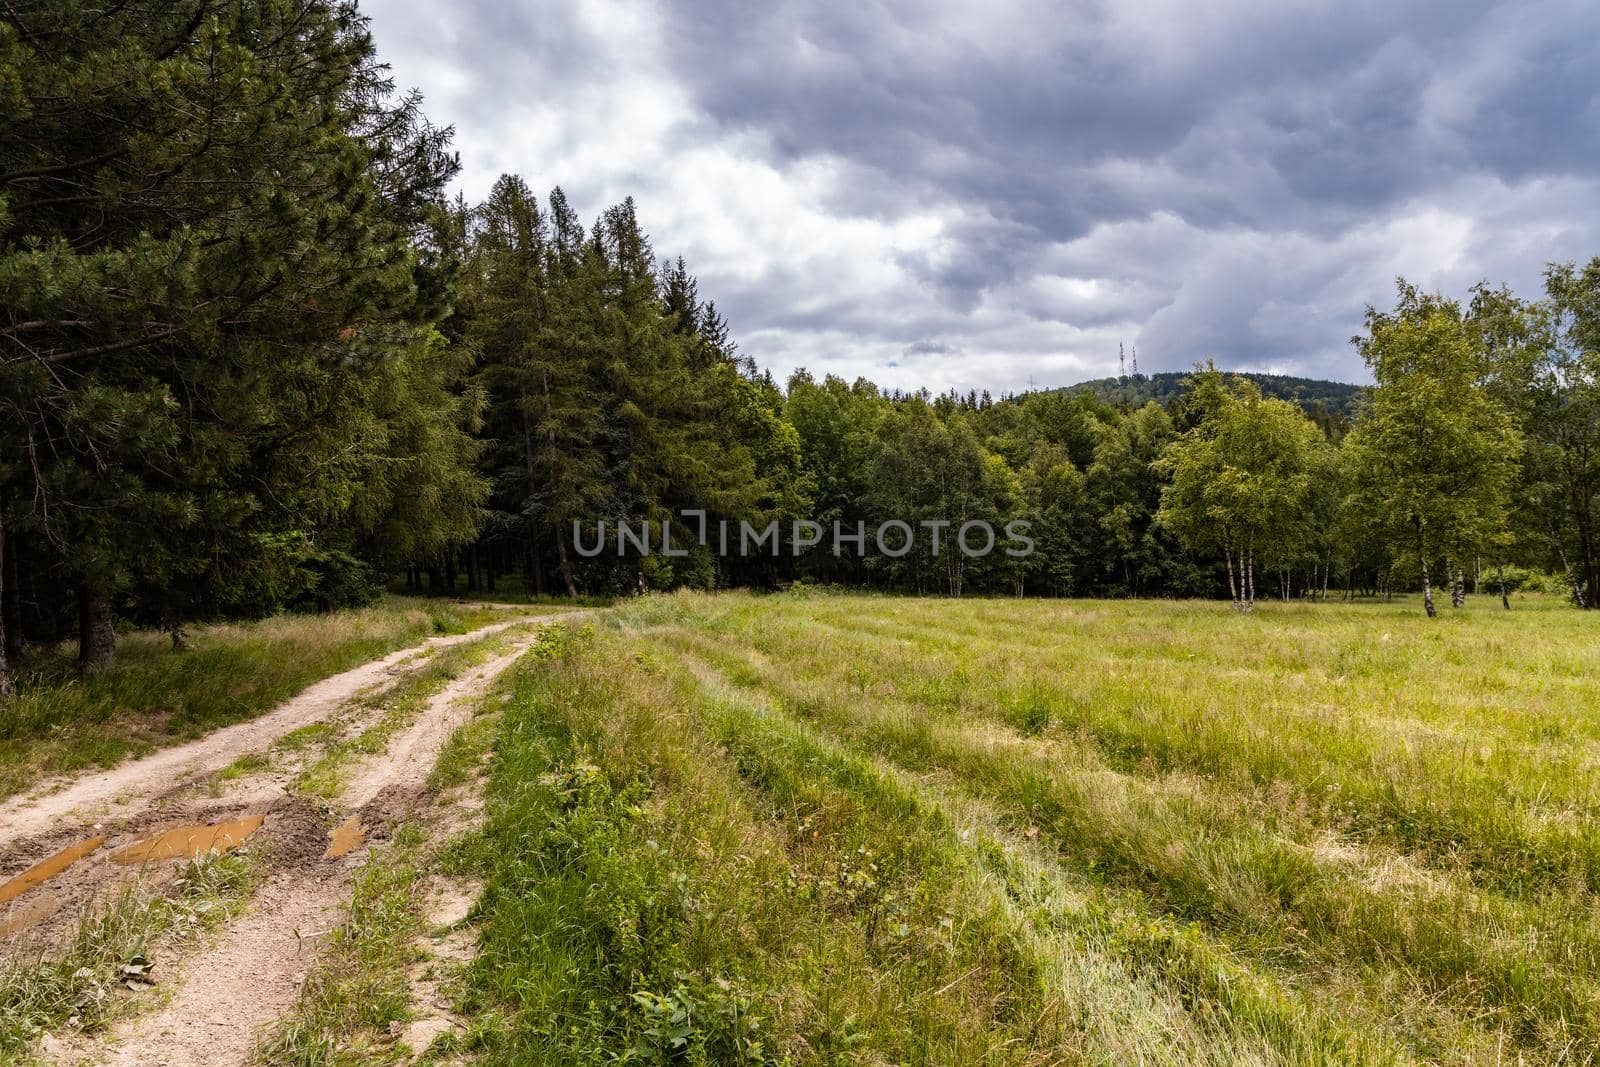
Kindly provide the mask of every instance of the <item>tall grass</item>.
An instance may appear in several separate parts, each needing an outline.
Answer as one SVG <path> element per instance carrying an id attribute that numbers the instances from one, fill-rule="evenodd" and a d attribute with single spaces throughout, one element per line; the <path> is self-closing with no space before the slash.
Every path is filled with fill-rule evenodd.
<path id="1" fill-rule="evenodd" d="M 444 601 L 389 598 L 375 607 L 320 615 L 285 615 L 253 623 L 206 626 L 193 630 L 188 651 L 174 652 L 164 634 L 136 632 L 120 638 L 117 660 L 108 670 L 88 676 L 78 675 L 67 648 L 37 651 L 20 666 L 17 697 L 0 705 L 0 798 L 21 791 L 44 775 L 113 764 L 126 757 L 190 738 L 264 712 L 312 683 L 435 634 L 465 632 L 505 613 Z"/>
<path id="2" fill-rule="evenodd" d="M 993 1063 L 1126 1062 L 1592 1062 L 1600 1053 L 1600 786 L 1592 757 L 1600 728 L 1594 620 L 1550 603 L 1454 611 L 1432 624 L 1403 605 L 1266 605 L 1252 618 L 1212 604 L 902 600 L 851 596 L 683 596 L 643 600 L 611 614 L 604 629 L 524 669 L 498 741 L 489 833 L 485 942 L 472 987 L 487 1018 L 479 1046 L 494 1062 L 729 1061 Z M 656 1044 L 663 1012 L 688 1028 L 675 1054 Z"/>

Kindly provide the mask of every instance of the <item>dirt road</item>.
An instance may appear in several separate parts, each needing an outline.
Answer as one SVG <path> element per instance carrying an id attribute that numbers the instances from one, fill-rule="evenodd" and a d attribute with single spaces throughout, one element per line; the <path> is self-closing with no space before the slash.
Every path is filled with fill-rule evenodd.
<path id="1" fill-rule="evenodd" d="M 64 923 L 83 904 L 140 871 L 158 882 L 174 858 L 207 843 L 227 848 L 247 840 L 267 870 L 248 905 L 204 950 L 162 966 L 161 984 L 170 994 L 159 1007 L 124 1018 L 105 1035 L 49 1043 L 63 1062 L 129 1065 L 245 1064 L 261 1029 L 293 1006 L 321 939 L 336 927 L 367 838 L 380 839 L 426 800 L 426 781 L 444 745 L 491 683 L 538 638 L 537 624 L 559 624 L 582 612 L 508 620 L 464 635 L 435 639 L 316 684 L 268 714 L 181 746 L 0 806 L 0 869 L 11 873 L 32 862 L 42 876 L 21 881 L 12 901 L 0 900 L 0 922 L 27 927 L 39 939 L 49 934 L 52 913 Z M 294 772 L 277 752 L 271 768 L 220 782 L 213 775 L 243 757 L 266 752 L 285 734 L 319 722 L 337 723 L 346 736 L 383 711 L 355 698 L 403 678 L 445 648 L 495 637 L 491 657 L 451 679 L 374 754 L 346 769 L 339 796 L 324 804 L 294 793 Z"/>
<path id="2" fill-rule="evenodd" d="M 403 664 L 421 654 L 430 654 L 536 620 L 523 615 L 463 634 L 432 638 L 314 684 L 265 715 L 218 730 L 192 742 L 158 751 L 102 772 L 65 780 L 56 779 L 0 805 L 0 853 L 9 852 L 12 844 L 31 835 L 58 828 L 65 822 L 86 824 L 127 817 L 176 784 L 193 780 L 228 766 L 243 755 L 264 750 L 282 735 L 325 718 L 357 693 L 395 676 Z"/>

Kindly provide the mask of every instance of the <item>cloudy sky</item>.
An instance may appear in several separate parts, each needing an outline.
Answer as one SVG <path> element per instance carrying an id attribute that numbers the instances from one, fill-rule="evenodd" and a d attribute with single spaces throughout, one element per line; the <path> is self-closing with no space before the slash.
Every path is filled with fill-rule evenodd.
<path id="1" fill-rule="evenodd" d="M 686 0 L 516 3 L 505 0 L 364 0 L 378 45 L 401 84 L 422 89 L 433 121 L 456 126 L 465 195 L 480 199 L 500 172 L 519 172 L 537 192 L 559 184 L 586 217 L 631 193 L 659 255 L 682 255 L 729 320 L 744 351 L 782 376 L 797 366 L 904 387 L 1013 389 L 1054 386 L 1115 372 L 1119 341 L 1137 348 L 1141 371 L 1184 369 L 1208 355 L 1222 366 L 1365 380 L 1349 342 L 1366 304 L 1388 301 L 1395 274 L 1456 294 L 1482 277 L 1533 293 L 1544 262 L 1600 255 L 1600 5 L 1593 0 L 1406 3 L 1397 0 L 1068 3 L 835 0 L 760 4 Z"/>

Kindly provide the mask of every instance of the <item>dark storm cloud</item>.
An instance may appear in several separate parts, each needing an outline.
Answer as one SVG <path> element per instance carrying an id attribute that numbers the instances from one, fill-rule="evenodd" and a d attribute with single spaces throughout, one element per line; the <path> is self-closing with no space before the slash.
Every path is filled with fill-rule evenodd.
<path id="1" fill-rule="evenodd" d="M 1291 4 L 1246 9 L 1225 20 L 1216 5 L 1192 5 L 1151 17 L 1147 27 L 1112 22 L 1102 5 L 996 13 L 987 48 L 941 38 L 943 9 L 926 3 L 785 5 L 762 11 L 695 1 L 674 12 L 684 42 L 676 67 L 710 117 L 729 127 L 761 130 L 788 159 L 829 152 L 874 166 L 909 184 L 932 183 L 956 198 L 976 198 L 1054 240 L 1072 238 L 1096 222 L 1198 200 L 1197 209 L 1215 222 L 1263 223 L 1248 182 L 1238 183 L 1239 200 L 1202 202 L 1227 173 L 1155 197 L 1093 172 L 1102 160 L 1171 160 L 1203 171 L 1221 155 L 1261 160 L 1304 205 L 1306 220 L 1382 206 L 1465 169 L 1483 169 L 1508 179 L 1553 171 L 1593 175 L 1600 153 L 1595 97 L 1600 60 L 1600 8 L 1590 4 L 1495 7 L 1469 4 L 1335 6 L 1320 14 L 1296 14 Z M 1426 95 L 1484 48 L 1515 50 L 1501 57 L 1508 69 L 1465 114 L 1429 130 Z"/>
<path id="2" fill-rule="evenodd" d="M 935 4 L 922 0 L 754 5 L 693 0 L 506 8 L 480 0 L 438 11 L 389 0 L 372 8 L 379 40 L 402 82 L 422 84 L 462 132 L 464 153 L 479 144 L 495 169 L 522 169 L 536 185 L 561 179 L 586 206 L 634 190 L 660 249 L 685 252 L 737 329 L 775 365 L 863 371 L 895 364 L 894 383 L 1007 387 L 1101 373 L 1114 363 L 1117 339 L 1139 344 L 1143 369 L 1179 369 L 1208 354 L 1222 363 L 1352 377 L 1362 373 L 1347 344 L 1366 302 L 1387 300 L 1394 273 L 1457 289 L 1482 276 L 1534 289 L 1542 262 L 1600 254 L 1600 222 L 1592 208 L 1600 177 L 1600 6 L 1588 2 L 1512 3 Z"/>
<path id="3" fill-rule="evenodd" d="M 960 349 L 943 342 L 924 339 L 912 343 L 904 348 L 904 355 L 913 357 L 919 355 L 940 354 L 956 354 Z"/>

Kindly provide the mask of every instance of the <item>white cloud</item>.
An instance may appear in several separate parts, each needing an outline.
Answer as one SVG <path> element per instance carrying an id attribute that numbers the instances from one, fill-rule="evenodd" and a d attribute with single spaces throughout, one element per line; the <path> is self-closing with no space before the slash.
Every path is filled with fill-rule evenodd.
<path id="1" fill-rule="evenodd" d="M 1389 300 L 1395 274 L 1458 293 L 1483 276 L 1534 293 L 1544 261 L 1600 253 L 1599 176 L 1569 152 L 1559 168 L 1525 160 L 1516 137 L 1558 142 L 1595 122 L 1598 97 L 1551 100 L 1570 83 L 1531 84 L 1545 54 L 1597 20 L 1575 3 L 1440 13 L 1268 2 L 1097 7 L 1035 4 L 734 7 L 614 0 L 526 9 L 381 0 L 367 6 L 379 47 L 401 84 L 421 87 L 433 120 L 456 125 L 466 196 L 481 199 L 499 172 L 518 172 L 540 193 L 558 183 L 585 215 L 632 194 L 660 255 L 683 255 L 748 352 L 780 375 L 800 366 L 900 387 L 1016 389 L 1114 372 L 1119 340 L 1138 345 L 1144 369 L 1180 369 L 1209 354 L 1223 364 L 1357 379 L 1365 373 L 1348 344 L 1367 303 Z"/>

